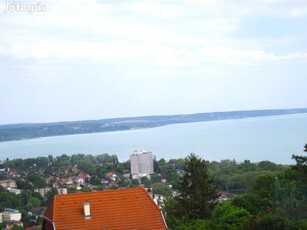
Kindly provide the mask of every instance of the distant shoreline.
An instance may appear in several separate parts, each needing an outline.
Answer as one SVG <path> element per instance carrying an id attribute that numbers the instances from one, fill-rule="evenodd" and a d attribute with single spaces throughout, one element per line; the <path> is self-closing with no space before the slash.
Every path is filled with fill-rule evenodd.
<path id="1" fill-rule="evenodd" d="M 138 129 L 151 128 L 175 124 L 223 120 L 237 119 L 257 117 L 272 116 L 307 113 L 307 108 L 301 108 L 297 109 L 264 110 L 235 111 L 202 113 L 192 114 L 171 115 L 153 116 L 134 117 L 120 118 L 116 118 L 96 120 L 64 122 L 44 123 L 36 123 L 0 125 L 0 142 L 22 140 L 45 137 L 62 136 L 66 135 L 85 134 L 105 132 L 131 130 Z"/>

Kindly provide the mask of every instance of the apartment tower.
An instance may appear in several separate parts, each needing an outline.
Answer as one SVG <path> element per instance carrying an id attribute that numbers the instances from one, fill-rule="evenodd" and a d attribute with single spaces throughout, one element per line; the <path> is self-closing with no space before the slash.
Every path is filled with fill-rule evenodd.
<path id="1" fill-rule="evenodd" d="M 133 179 L 137 179 L 142 177 L 145 176 L 149 176 L 149 175 L 154 173 L 153 161 L 153 157 L 151 152 L 143 150 L 135 150 L 133 154 L 130 157 L 131 170 L 131 174 Z"/>

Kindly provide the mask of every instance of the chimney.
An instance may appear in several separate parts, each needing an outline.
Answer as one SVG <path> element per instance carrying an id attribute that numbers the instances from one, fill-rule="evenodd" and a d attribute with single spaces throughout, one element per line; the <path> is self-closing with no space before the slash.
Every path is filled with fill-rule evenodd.
<path id="1" fill-rule="evenodd" d="M 85 220 L 86 219 L 91 219 L 90 208 L 90 203 L 86 200 L 83 205 L 84 213 Z"/>

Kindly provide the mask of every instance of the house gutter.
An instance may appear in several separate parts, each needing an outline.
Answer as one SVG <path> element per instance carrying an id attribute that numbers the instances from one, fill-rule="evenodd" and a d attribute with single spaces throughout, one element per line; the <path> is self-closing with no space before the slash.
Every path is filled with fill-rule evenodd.
<path id="1" fill-rule="evenodd" d="M 160 213 L 161 215 L 166 228 L 167 230 L 167 227 L 168 229 L 167 224 L 164 217 L 162 210 L 160 208 Z"/>
<path id="2" fill-rule="evenodd" d="M 47 220 L 52 223 L 53 227 L 54 230 L 56 230 L 56 228 L 54 222 L 48 218 L 44 216 L 43 218 Z"/>

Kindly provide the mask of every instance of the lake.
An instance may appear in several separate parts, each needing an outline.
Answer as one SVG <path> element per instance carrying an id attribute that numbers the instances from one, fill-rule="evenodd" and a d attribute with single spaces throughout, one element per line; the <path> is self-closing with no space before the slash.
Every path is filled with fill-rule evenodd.
<path id="1" fill-rule="evenodd" d="M 246 159 L 255 162 L 267 160 L 277 163 L 286 164 L 291 164 L 294 162 L 291 158 L 292 154 L 304 155 L 303 148 L 304 144 L 307 143 L 307 114 L 295 114 L 289 115 L 251 118 L 202 122 L 171 125 L 153 128 L 88 134 L 49 137 L 16 141 L 0 142 L 0 160 L 44 156 L 51 154 L 55 156 L 63 154 L 68 154 L 68 155 L 80 153 L 97 155 L 103 153 L 116 154 L 120 161 L 127 161 L 135 149 L 145 149 L 151 151 L 155 155 L 157 159 L 164 158 L 167 160 L 174 158 L 183 158 L 192 152 L 207 160 L 234 159 L 240 163 Z"/>

